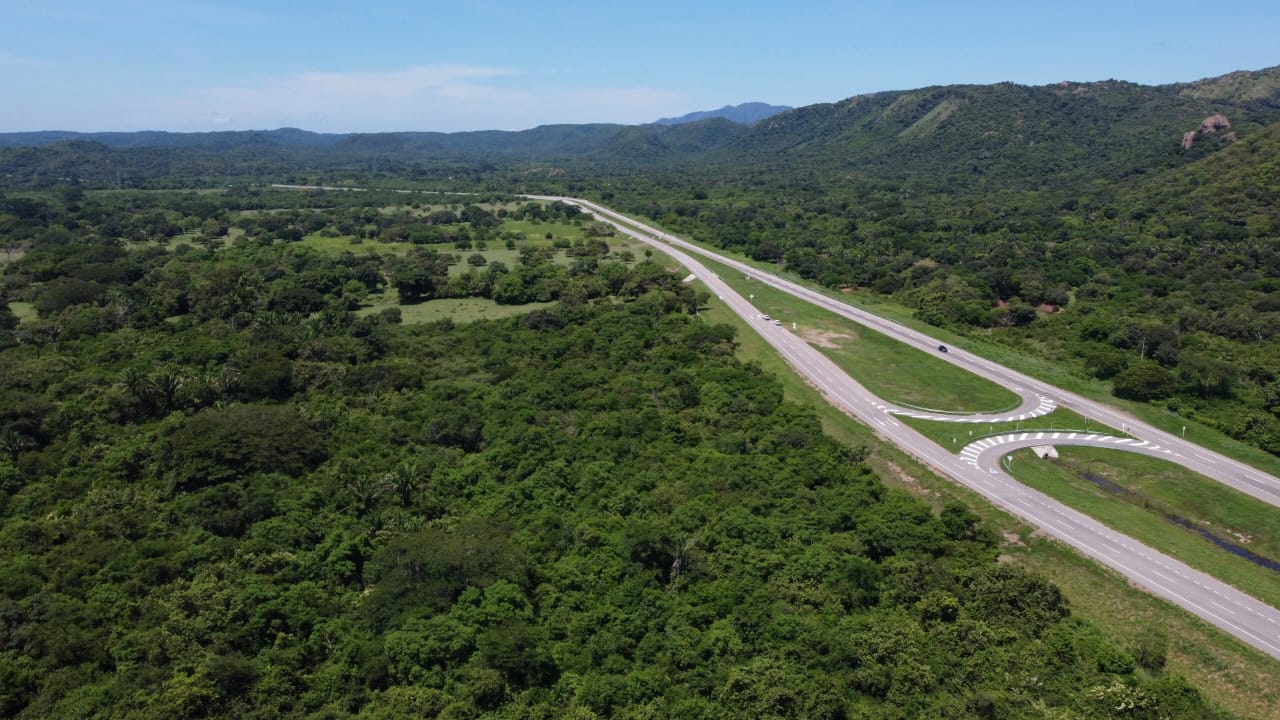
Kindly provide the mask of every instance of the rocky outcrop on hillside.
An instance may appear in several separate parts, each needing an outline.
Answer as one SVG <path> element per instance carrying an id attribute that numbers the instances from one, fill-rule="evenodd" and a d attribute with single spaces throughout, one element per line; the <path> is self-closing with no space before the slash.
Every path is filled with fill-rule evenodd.
<path id="1" fill-rule="evenodd" d="M 1199 131 L 1201 133 L 1211 133 L 1222 129 L 1231 127 L 1230 121 L 1224 116 L 1220 114 L 1215 114 L 1202 121 Z"/>
<path id="2" fill-rule="evenodd" d="M 1185 132 L 1182 141 L 1182 147 L 1184 151 L 1190 150 L 1197 139 L 1224 129 L 1230 128 L 1231 124 L 1226 116 L 1219 114 L 1214 114 L 1204 119 L 1197 130 Z M 1234 132 L 1224 135 L 1224 140 L 1229 143 L 1236 139 Z"/>

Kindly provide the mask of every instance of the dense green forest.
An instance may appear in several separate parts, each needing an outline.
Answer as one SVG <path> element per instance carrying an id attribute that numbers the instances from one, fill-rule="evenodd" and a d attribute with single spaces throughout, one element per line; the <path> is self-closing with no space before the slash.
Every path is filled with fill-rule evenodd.
<path id="1" fill-rule="evenodd" d="M 1005 342 L 1112 385 L 1117 396 L 1155 403 L 1273 453 L 1280 453 L 1280 183 L 1280 67 L 1158 87 L 1113 81 L 1042 86 L 954 86 L 872 94 L 791 110 L 749 127 L 718 119 L 675 126 L 548 126 L 516 133 L 322 135 L 289 129 L 254 133 L 16 134 L 0 137 L 0 187 L 75 193 L 77 187 L 243 187 L 246 183 L 305 182 L 482 192 L 561 192 L 584 195 L 834 288 L 844 287 L 892 297 L 928 323 Z M 26 198 L 16 193 L 0 211 L 0 240 L 14 253 L 25 245 Z M 1224 117 L 1227 125 L 1200 130 L 1206 117 Z M 346 218 L 338 233 L 354 232 L 359 219 Z M 414 237 L 439 232 L 416 222 Z"/>
<path id="2" fill-rule="evenodd" d="M 953 503 L 937 514 L 902 491 L 886 489 L 864 463 L 864 451 L 826 438 L 812 411 L 784 402 L 777 380 L 735 359 L 733 330 L 693 317 L 704 299 L 662 267 L 609 245 L 607 231 L 563 206 L 476 197 L 417 205 L 391 193 L 86 193 L 73 187 L 56 194 L 13 193 L 1 199 L 6 260 L 0 322 L 0 715 L 22 717 L 377 717 L 1222 718 L 1184 679 L 1164 673 L 1165 639 L 1154 635 L 1123 648 L 1073 616 L 1057 588 L 997 558 L 997 541 L 967 508 Z M 404 325 L 399 311 L 434 297 L 559 302 L 506 320 Z M 509 244 L 515 259 L 502 268 L 479 253 Z M 372 297 L 396 296 L 373 313 Z"/>
<path id="3" fill-rule="evenodd" d="M 520 133 L 321 135 L 295 130 L 248 133 L 0 136 L 0 717 L 948 717 L 1219 718 L 1183 679 L 1164 673 L 1165 640 L 1155 634 L 1121 647 L 1075 617 L 1049 582 L 996 560 L 998 542 L 956 503 L 938 513 L 877 480 L 859 449 L 825 438 L 813 413 L 785 402 L 775 380 L 734 359 L 734 333 L 694 317 L 707 298 L 570 206 L 515 200 L 514 191 L 586 196 L 821 284 L 893 299 L 932 325 L 1011 345 L 1280 455 L 1280 69 L 1152 88 L 1119 82 L 944 87 L 870 95 L 786 112 L 751 127 L 713 120 L 674 126 L 550 126 Z M 522 314 L 496 321 L 415 323 L 421 309 L 463 300 Z M 270 182 L 372 187 L 371 192 L 274 191 Z"/>

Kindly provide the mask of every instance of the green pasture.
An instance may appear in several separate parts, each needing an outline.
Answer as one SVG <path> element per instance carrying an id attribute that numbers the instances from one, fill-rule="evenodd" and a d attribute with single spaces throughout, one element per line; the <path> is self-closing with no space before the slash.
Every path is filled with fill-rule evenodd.
<path id="1" fill-rule="evenodd" d="M 19 323 L 24 323 L 34 321 L 37 317 L 37 312 L 32 303 L 21 301 L 12 301 L 8 303 L 9 310 L 15 315 Z"/>
<path id="2" fill-rule="evenodd" d="M 25 250 L 13 247 L 7 247 L 5 248 L 0 248 L 0 252 L 4 253 L 0 257 L 0 267 L 19 261 L 25 256 L 26 252 Z"/>
<path id="3" fill-rule="evenodd" d="M 532 303 L 521 305 L 503 305 L 485 298 L 453 298 L 437 299 L 409 305 L 399 305 L 394 290 L 388 290 L 383 293 L 369 296 L 369 302 L 357 311 L 357 315 L 363 316 L 377 313 L 387 308 L 395 307 L 400 310 L 402 324 L 423 324 L 449 319 L 458 323 L 463 323 L 487 319 L 498 319 L 523 314 L 554 305 L 554 303 Z"/>
<path id="4" fill-rule="evenodd" d="M 338 256 L 348 252 L 359 255 L 376 253 L 383 254 L 404 255 L 413 247 L 413 243 L 403 242 L 382 242 L 370 239 L 363 239 L 359 242 L 352 242 L 358 238 L 348 235 L 330 236 L 319 233 L 314 233 L 304 237 L 295 244 L 300 246 L 307 247 L 328 255 Z M 425 246 L 441 248 L 446 246 Z"/>

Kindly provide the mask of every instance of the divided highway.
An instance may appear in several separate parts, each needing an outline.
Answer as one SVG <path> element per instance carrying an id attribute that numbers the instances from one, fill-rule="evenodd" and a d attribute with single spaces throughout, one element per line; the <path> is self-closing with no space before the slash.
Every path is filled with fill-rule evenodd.
<path id="1" fill-rule="evenodd" d="M 1034 445 L 1087 444 L 1147 452 L 1180 464 L 1280 507 L 1280 480 L 1145 424 L 1113 408 L 1061 390 L 966 352 L 954 350 L 941 357 L 1008 388 L 1022 388 L 1023 405 L 1013 413 L 1025 412 L 1032 396 L 1040 409 L 1056 403 L 1123 430 L 1138 439 L 1123 441 L 1098 435 L 1054 433 L 1018 433 L 977 441 L 957 456 L 893 418 L 895 413 L 917 413 L 879 400 L 808 343 L 785 328 L 761 320 L 759 311 L 717 276 L 682 249 L 704 255 L 774 287 L 828 309 L 920 349 L 933 352 L 939 343 L 923 334 L 701 248 L 585 200 L 551 196 L 529 196 L 534 199 L 574 203 L 628 235 L 653 246 L 677 260 L 713 291 L 727 307 L 749 322 L 797 371 L 834 403 L 931 468 L 1128 578 L 1132 583 L 1183 608 L 1275 658 L 1280 660 L 1280 612 L 1224 583 L 1141 544 L 1043 494 L 1024 486 L 999 468 L 1000 458 L 1014 449 Z M 944 416 L 936 419 L 964 420 L 963 416 Z"/>
<path id="2" fill-rule="evenodd" d="M 1280 507 L 1280 479 L 1155 427 L 1113 407 L 1053 386 L 963 350 L 951 348 L 947 354 L 936 353 L 938 341 L 923 334 L 790 281 L 772 275 L 735 260 L 721 256 L 590 202 L 566 198 L 556 198 L 579 205 L 612 221 L 631 225 L 652 236 L 647 239 L 637 232 L 628 233 L 642 240 L 658 239 L 657 247 L 675 246 L 700 254 L 740 271 L 760 282 L 810 302 L 909 345 L 920 349 L 1007 388 L 1020 388 L 1049 399 L 1080 414 L 1121 430 L 1129 435 L 1169 448 L 1181 459 L 1177 461 L 1192 470 L 1274 506 Z"/>

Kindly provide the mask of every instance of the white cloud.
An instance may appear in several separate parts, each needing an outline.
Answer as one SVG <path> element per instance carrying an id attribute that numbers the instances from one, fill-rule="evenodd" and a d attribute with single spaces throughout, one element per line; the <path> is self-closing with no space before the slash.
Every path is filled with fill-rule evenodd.
<path id="1" fill-rule="evenodd" d="M 640 123 L 684 111 L 679 94 L 647 87 L 597 88 L 564 85 L 571 78 L 528 75 L 508 68 L 461 65 L 431 65 L 381 72 L 309 72 L 268 78 L 254 83 L 190 89 L 178 95 L 143 101 L 135 108 L 139 116 L 124 123 L 137 128 L 149 118 L 152 127 L 181 130 L 270 128 L 288 126 L 327 132 L 436 130 L 523 129 L 541 124 L 597 122 Z"/>

